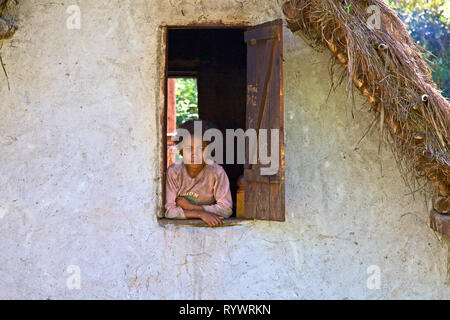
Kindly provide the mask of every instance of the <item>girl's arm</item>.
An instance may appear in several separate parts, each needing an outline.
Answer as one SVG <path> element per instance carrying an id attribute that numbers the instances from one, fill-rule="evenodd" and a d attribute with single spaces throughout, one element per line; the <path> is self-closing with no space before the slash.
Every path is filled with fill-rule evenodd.
<path id="1" fill-rule="evenodd" d="M 184 210 L 185 216 L 188 218 L 196 218 L 200 219 L 208 225 L 208 226 L 213 227 L 220 227 L 224 226 L 222 221 L 224 217 L 216 215 L 216 214 L 206 212 L 206 211 L 199 210 L 199 211 L 195 210 L 191 211 L 192 210 Z"/>
<path id="2" fill-rule="evenodd" d="M 181 197 L 176 199 L 176 203 L 178 207 L 180 207 L 184 210 L 184 214 L 186 218 L 190 219 L 194 218 L 201 219 L 210 227 L 223 226 L 222 219 L 223 221 L 224 217 L 212 213 L 206 212 L 202 206 L 192 204 L 186 199 Z"/>
<path id="3" fill-rule="evenodd" d="M 214 185 L 214 197 L 217 203 L 213 205 L 204 205 L 200 206 L 207 212 L 212 213 L 227 218 L 231 216 L 232 212 L 232 199 L 230 189 L 230 185 L 229 180 L 225 171 L 221 166 L 216 166 L 219 168 Z"/>

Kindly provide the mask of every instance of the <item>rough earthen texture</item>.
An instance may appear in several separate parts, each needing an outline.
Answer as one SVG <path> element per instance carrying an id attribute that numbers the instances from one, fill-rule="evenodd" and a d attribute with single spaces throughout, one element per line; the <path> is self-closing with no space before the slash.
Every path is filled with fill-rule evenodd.
<path id="1" fill-rule="evenodd" d="M 26 22 L 11 40 L 4 43 L 2 53 L 9 75 L 11 90 L 7 89 L 6 80 L 0 76 L 0 298 L 163 298 L 212 299 L 385 298 L 450 298 L 447 276 L 448 247 L 440 242 L 429 227 L 426 200 L 417 194 L 415 201 L 401 179 L 390 151 L 382 152 L 383 172 L 377 159 L 378 132 L 372 132 L 355 148 L 372 119 L 362 97 L 357 97 L 356 122 L 345 111 L 345 89 L 340 87 L 327 98 L 330 86 L 327 68 L 330 54 L 313 52 L 298 35 L 284 30 L 286 149 L 286 223 L 258 222 L 219 229 L 167 226 L 162 228 L 156 220 L 160 194 L 159 114 L 163 104 L 161 89 L 163 66 L 161 25 L 214 21 L 255 24 L 282 17 L 280 1 L 196 1 L 192 0 L 154 1 L 78 1 L 82 15 L 81 30 L 66 29 L 67 9 L 74 2 L 64 0 L 57 2 L 37 0 L 20 2 L 17 18 Z M 372 265 L 380 266 L 381 288 L 373 291 L 367 288 L 367 268 Z M 81 290 L 69 290 L 66 285 L 69 265 L 80 266 Z"/>

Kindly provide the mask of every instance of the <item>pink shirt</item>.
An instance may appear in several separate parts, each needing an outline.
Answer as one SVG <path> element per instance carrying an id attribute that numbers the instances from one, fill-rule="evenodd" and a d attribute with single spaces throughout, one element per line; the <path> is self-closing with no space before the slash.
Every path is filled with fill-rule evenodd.
<path id="1" fill-rule="evenodd" d="M 193 203 L 202 206 L 206 212 L 213 213 L 228 218 L 232 213 L 232 199 L 229 185 L 229 181 L 225 171 L 219 164 L 206 164 L 204 168 L 200 171 L 196 177 L 192 178 L 188 173 L 184 164 L 180 161 L 169 166 L 167 170 L 166 189 L 165 217 L 176 219 L 186 219 L 183 209 L 176 205 L 176 197 L 185 197 Z"/>

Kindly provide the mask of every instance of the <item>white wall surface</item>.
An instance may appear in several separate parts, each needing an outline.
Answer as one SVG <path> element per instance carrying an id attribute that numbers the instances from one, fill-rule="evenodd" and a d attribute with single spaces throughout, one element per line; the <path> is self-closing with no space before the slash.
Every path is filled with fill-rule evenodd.
<path id="1" fill-rule="evenodd" d="M 413 199 L 401 178 L 390 150 L 384 147 L 381 159 L 378 154 L 378 133 L 375 129 L 355 150 L 356 144 L 373 119 L 361 97 L 357 97 L 354 121 L 346 110 L 345 87 L 340 87 L 327 98 L 331 82 L 328 73 L 329 52 L 314 52 L 300 36 L 284 29 L 285 120 L 286 124 L 286 222 L 255 222 L 248 225 L 217 229 L 167 226 L 161 228 L 156 219 L 160 195 L 160 135 L 159 118 L 163 102 L 161 87 L 163 70 L 162 25 L 215 22 L 256 24 L 282 17 L 280 1 L 183 0 L 59 1 L 34 0 L 10 6 L 8 13 L 16 17 L 20 27 L 13 39 L 4 42 L 0 52 L 8 72 L 11 90 L 7 88 L 5 76 L 0 75 L 0 298 L 53 299 L 81 298 L 86 299 L 174 299 L 365 299 L 450 298 L 447 276 L 448 246 L 438 239 L 428 226 L 428 212 L 424 197 L 417 194 Z M 81 8 L 81 30 L 66 29 L 67 7 L 75 3 Z M 367 287 L 367 268 L 372 265 L 380 267 L 381 288 L 372 290 Z M 72 290 L 67 287 L 69 265 L 80 267 L 81 288 Z"/>

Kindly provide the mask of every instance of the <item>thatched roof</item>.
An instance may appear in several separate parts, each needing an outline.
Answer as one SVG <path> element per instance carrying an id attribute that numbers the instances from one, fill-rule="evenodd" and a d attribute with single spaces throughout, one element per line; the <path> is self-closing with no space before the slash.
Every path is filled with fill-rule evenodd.
<path id="1" fill-rule="evenodd" d="M 443 97 L 432 80 L 430 68 L 421 54 L 422 50 L 411 38 L 404 25 L 391 8 L 383 0 L 291 0 L 284 4 L 283 9 L 289 28 L 293 31 L 301 30 L 308 39 L 327 46 L 334 54 L 336 60 L 344 66 L 349 100 L 355 86 L 369 100 L 380 125 L 380 138 L 390 137 L 396 160 L 403 177 L 410 186 L 421 177 L 425 177 L 435 185 L 437 194 L 433 200 L 433 207 L 441 213 L 450 214 L 450 151 L 449 144 L 450 122 L 450 105 L 448 100 Z M 367 11 L 370 5 L 378 6 L 382 22 L 375 28 L 371 17 L 376 12 Z"/>
<path id="2" fill-rule="evenodd" d="M 17 26 L 13 23 L 7 19 L 3 18 L 2 17 L 3 10 L 5 9 L 6 5 L 9 0 L 0 0 L 0 40 L 5 39 L 11 38 L 17 29 Z"/>

